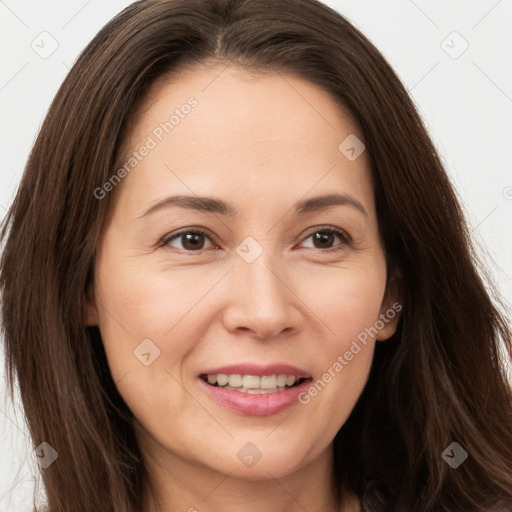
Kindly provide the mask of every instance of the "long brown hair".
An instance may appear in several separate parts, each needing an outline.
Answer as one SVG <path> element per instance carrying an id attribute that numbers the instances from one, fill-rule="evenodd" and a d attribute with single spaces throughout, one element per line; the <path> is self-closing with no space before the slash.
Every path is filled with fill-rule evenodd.
<path id="1" fill-rule="evenodd" d="M 1 240 L 5 242 L 0 271 L 6 361 L 10 390 L 17 379 L 34 447 L 45 441 L 58 451 L 59 459 L 42 473 L 50 512 L 141 512 L 145 473 L 132 426 L 133 418 L 111 378 L 98 328 L 85 327 L 86 294 L 94 277 L 95 252 L 114 192 L 100 200 L 94 192 L 110 179 L 118 167 L 119 149 L 128 134 L 135 110 L 155 80 L 194 63 L 230 62 L 248 69 L 293 73 L 327 90 L 360 125 L 371 160 L 378 218 L 387 256 L 388 272 L 400 271 L 403 311 L 396 334 L 388 341 L 377 344 L 369 380 L 353 412 L 334 440 L 335 468 L 339 481 L 360 496 L 365 511 L 503 511 L 512 509 L 512 396 L 499 346 L 512 359 L 512 338 L 498 294 L 486 285 L 487 276 L 475 253 L 457 197 L 418 113 L 403 85 L 377 49 L 341 15 L 315 0 L 164 0 L 135 2 L 110 21 L 83 51 L 56 95 L 30 155 L 19 189 L 2 227 Z M 468 458 L 455 470 L 441 456 L 454 441 L 468 453 Z"/>

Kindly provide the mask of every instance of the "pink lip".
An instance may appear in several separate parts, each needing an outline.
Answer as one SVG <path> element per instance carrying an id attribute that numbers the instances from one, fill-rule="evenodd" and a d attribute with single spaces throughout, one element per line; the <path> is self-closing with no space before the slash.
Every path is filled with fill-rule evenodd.
<path id="1" fill-rule="evenodd" d="M 298 403 L 298 396 L 310 386 L 311 379 L 307 379 L 297 386 L 279 392 L 260 394 L 249 394 L 237 391 L 220 388 L 209 384 L 200 378 L 197 378 L 200 384 L 210 396 L 218 403 L 234 411 L 244 415 L 261 416 L 265 416 L 277 414 L 291 406 Z M 256 374 L 244 370 L 243 374 L 252 375 Z M 269 373 L 288 373 L 283 371 Z M 293 372 L 287 374 L 293 375 Z M 209 372 L 213 374 L 217 372 Z M 217 373 L 224 373 L 220 371 Z"/>
<path id="2" fill-rule="evenodd" d="M 295 376 L 299 378 L 309 378 L 312 376 L 305 371 L 293 366 L 286 364 L 278 363 L 267 365 L 260 365 L 249 363 L 243 364 L 226 366 L 209 369 L 204 370 L 201 374 L 217 375 L 222 374 L 228 375 L 235 374 L 259 376 L 277 375 L 282 374 Z"/>

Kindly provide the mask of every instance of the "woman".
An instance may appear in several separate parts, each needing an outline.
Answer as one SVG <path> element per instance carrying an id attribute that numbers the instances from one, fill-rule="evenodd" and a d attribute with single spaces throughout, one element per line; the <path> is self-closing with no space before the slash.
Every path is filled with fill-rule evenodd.
<path id="1" fill-rule="evenodd" d="M 339 14 L 313 0 L 166 0 L 135 2 L 105 26 L 81 55 L 55 98 L 35 144 L 1 236 L 5 241 L 0 278 L 5 342 L 10 383 L 17 377 L 31 434 L 41 466 L 50 512 L 220 510 L 460 511 L 512 511 L 512 400 L 501 351 L 512 357 L 511 335 L 498 298 L 486 290 L 457 198 L 419 116 L 400 81 L 373 45 Z"/>

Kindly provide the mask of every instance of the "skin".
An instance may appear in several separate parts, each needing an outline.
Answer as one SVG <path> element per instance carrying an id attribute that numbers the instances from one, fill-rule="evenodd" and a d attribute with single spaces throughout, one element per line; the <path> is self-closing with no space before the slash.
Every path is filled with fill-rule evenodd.
<path id="1" fill-rule="evenodd" d="M 87 325 L 99 325 L 111 371 L 120 393 L 136 417 L 135 428 L 149 472 L 150 495 L 146 511 L 317 511 L 359 511 L 355 497 L 346 492 L 341 504 L 334 499 L 332 439 L 351 413 L 368 379 L 375 343 L 389 338 L 395 331 L 399 315 L 385 325 L 307 405 L 299 404 L 272 416 L 242 415 L 214 402 L 201 387 L 197 377 L 203 369 L 227 364 L 284 362 L 306 370 L 317 380 L 332 366 L 364 329 L 374 325 L 399 297 L 386 288 L 385 257 L 377 223 L 368 152 L 350 162 L 337 147 L 352 132 L 363 139 L 359 129 L 326 92 L 311 83 L 287 74 L 250 72 L 232 66 L 216 65 L 183 71 L 179 77 L 155 84 L 136 116 L 124 148 L 128 156 L 142 145 L 155 128 L 192 95 L 199 104 L 127 175 L 115 191 L 115 199 L 98 248 L 94 286 L 89 295 Z M 147 209 L 169 195 L 212 195 L 232 204 L 239 212 L 234 218 L 176 207 L 164 208 L 140 219 Z M 352 196 L 363 205 L 366 215 L 349 205 L 338 205 L 300 216 L 292 210 L 298 201 L 334 191 Z M 196 250 L 182 236 L 159 248 L 157 243 L 166 236 L 186 228 L 204 227 L 212 236 L 200 237 Z M 147 367 L 134 356 L 134 349 L 147 338 L 160 348 L 160 356 Z M 249 235 L 263 248 L 263 253 L 249 265 L 235 249 Z M 253 443 L 263 455 L 255 465 L 247 468 L 236 455 L 247 442 Z M 352 239 L 348 244 L 336 235 L 321 244 L 311 236 L 328 227 L 346 231 Z"/>

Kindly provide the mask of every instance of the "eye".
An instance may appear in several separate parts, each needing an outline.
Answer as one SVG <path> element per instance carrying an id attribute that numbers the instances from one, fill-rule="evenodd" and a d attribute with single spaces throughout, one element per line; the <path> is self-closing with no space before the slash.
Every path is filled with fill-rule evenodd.
<path id="1" fill-rule="evenodd" d="M 349 235 L 343 231 L 332 228 L 325 228 L 318 229 L 303 240 L 313 239 L 313 248 L 322 249 L 325 251 L 338 251 L 344 249 L 346 245 L 350 244 L 351 239 Z M 342 242 L 333 248 L 331 245 L 337 236 Z"/>
<path id="2" fill-rule="evenodd" d="M 167 247 L 165 246 L 175 247 L 170 243 L 175 240 L 183 246 L 181 247 L 176 247 L 187 252 L 200 252 L 204 250 L 205 239 L 211 240 L 208 234 L 205 230 L 198 228 L 189 228 L 189 229 L 181 231 L 165 238 L 160 242 L 159 247 Z"/>
<path id="3" fill-rule="evenodd" d="M 205 230 L 201 228 L 188 228 L 163 238 L 157 247 L 171 247 L 182 250 L 184 252 L 195 252 L 199 253 L 207 249 L 204 242 L 208 239 L 214 248 L 215 246 L 211 241 L 211 235 Z M 303 240 L 312 238 L 313 244 L 313 249 L 319 249 L 325 252 L 342 250 L 352 241 L 348 234 L 341 230 L 328 227 L 330 228 L 318 228 Z M 336 237 L 342 242 L 332 247 Z M 175 242 L 181 244 L 181 248 L 172 244 Z"/>

